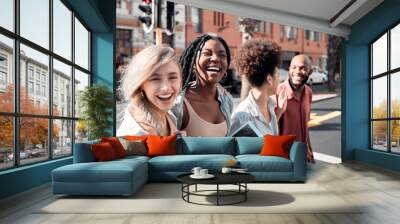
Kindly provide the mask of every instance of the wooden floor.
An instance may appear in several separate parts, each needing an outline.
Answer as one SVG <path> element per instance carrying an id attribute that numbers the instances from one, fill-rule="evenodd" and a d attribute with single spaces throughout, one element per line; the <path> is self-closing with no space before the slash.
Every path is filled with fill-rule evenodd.
<path id="1" fill-rule="evenodd" d="M 233 224 L 244 223 L 248 224 L 257 223 L 302 223 L 306 224 L 319 223 L 359 223 L 400 224 L 400 174 L 394 173 L 357 163 L 335 164 L 326 164 L 318 161 L 316 164 L 309 167 L 308 182 L 316 183 L 335 193 L 346 201 L 353 202 L 361 202 L 366 205 L 359 214 L 242 214 L 123 214 L 36 214 L 32 212 L 54 199 L 49 185 L 40 187 L 31 191 L 0 201 L 0 223 L 25 223 L 29 224 L 72 223 L 78 223 L 133 224 L 181 224 L 205 224 L 209 223 L 213 224 L 226 223 Z"/>

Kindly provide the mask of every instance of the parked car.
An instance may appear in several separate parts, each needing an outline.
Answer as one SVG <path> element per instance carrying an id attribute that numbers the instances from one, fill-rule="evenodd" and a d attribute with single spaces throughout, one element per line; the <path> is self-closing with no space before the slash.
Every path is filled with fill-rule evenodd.
<path id="1" fill-rule="evenodd" d="M 313 71 L 311 75 L 310 74 L 308 81 L 306 82 L 310 85 L 322 83 L 323 84 L 327 82 L 328 80 L 328 78 L 326 74 L 320 71 L 321 70 L 317 68 L 319 67 L 314 67 L 313 65 Z"/>

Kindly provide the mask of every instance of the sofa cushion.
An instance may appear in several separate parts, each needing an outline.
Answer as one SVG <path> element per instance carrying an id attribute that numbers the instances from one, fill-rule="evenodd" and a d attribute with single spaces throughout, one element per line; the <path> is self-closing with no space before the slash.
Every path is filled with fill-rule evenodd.
<path id="1" fill-rule="evenodd" d="M 241 168 L 247 168 L 249 172 L 292 172 L 293 170 L 293 163 L 289 160 L 282 157 L 272 156 L 249 155 L 239 155 L 235 157 L 238 161 Z"/>
<path id="2" fill-rule="evenodd" d="M 236 137 L 236 155 L 253 154 L 258 154 L 260 153 L 264 143 L 264 141 L 263 137 Z"/>
<path id="3" fill-rule="evenodd" d="M 91 149 L 96 159 L 96 161 L 100 161 L 100 162 L 113 160 L 118 158 L 114 149 L 113 150 L 113 146 L 108 142 L 104 142 L 97 144 L 93 144 L 91 145 Z"/>
<path id="4" fill-rule="evenodd" d="M 233 137 L 183 137 L 178 139 L 177 150 L 177 154 L 191 155 L 208 154 L 216 154 L 235 155 L 235 143 Z"/>
<path id="5" fill-rule="evenodd" d="M 260 155 L 265 156 L 279 156 L 287 159 L 291 159 L 289 157 L 290 149 L 296 137 L 295 135 L 283 135 L 279 136 L 269 135 L 265 135 L 264 138 L 264 144 L 262 149 L 260 153 Z"/>
<path id="6" fill-rule="evenodd" d="M 227 162 L 227 161 L 231 159 L 236 159 L 230 155 L 221 155 L 209 154 L 207 155 L 186 155 L 164 156 L 154 157 L 149 160 L 149 170 L 152 172 L 156 171 L 171 172 L 171 171 L 176 172 L 191 172 L 192 167 L 202 167 L 208 169 L 212 172 L 216 172 L 220 170 Z"/>
<path id="7" fill-rule="evenodd" d="M 73 155 L 73 162 L 76 163 L 95 162 L 96 160 L 92 151 L 91 150 L 91 145 L 94 144 L 98 144 L 102 141 L 98 140 L 94 140 L 92 141 L 76 143 L 75 144 Z"/>
<path id="8" fill-rule="evenodd" d="M 121 158 L 126 156 L 126 152 L 123 146 L 117 137 L 103 137 L 102 139 L 101 137 L 101 142 L 108 142 L 112 147 L 114 151 L 117 158 Z"/>
<path id="9" fill-rule="evenodd" d="M 126 155 L 139 155 L 143 156 L 147 155 L 147 150 L 145 142 L 144 142 L 141 140 L 128 140 L 124 138 L 119 138 L 120 141 L 124 148 L 126 152 Z"/>
<path id="10" fill-rule="evenodd" d="M 85 163 L 80 163 L 67 165 L 53 170 L 53 181 L 64 182 L 128 182 L 132 181 L 133 173 L 138 172 L 147 172 L 147 168 L 143 168 L 147 166 L 146 162 L 138 159 L 131 159 L 129 160 L 118 160 L 105 162 Z"/>
<path id="11" fill-rule="evenodd" d="M 157 156 L 170 155 L 175 155 L 176 153 L 176 135 L 168 136 L 163 136 L 149 135 L 146 140 L 148 151 L 148 156 L 153 157 Z"/>

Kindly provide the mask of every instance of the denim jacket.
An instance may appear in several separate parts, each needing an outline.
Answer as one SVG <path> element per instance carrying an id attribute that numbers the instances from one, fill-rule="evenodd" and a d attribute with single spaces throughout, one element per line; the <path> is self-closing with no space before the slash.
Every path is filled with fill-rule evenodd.
<path id="1" fill-rule="evenodd" d="M 230 118 L 233 110 L 233 98 L 229 92 L 220 85 L 218 83 L 217 88 L 217 100 L 219 101 L 220 105 L 220 109 L 224 116 L 227 123 L 228 132 L 229 132 L 231 124 Z M 183 107 L 184 103 L 185 91 L 182 91 L 179 96 L 178 96 L 172 109 L 171 110 L 172 112 L 175 116 L 177 120 L 177 126 L 179 130 L 181 129 L 183 116 Z"/>

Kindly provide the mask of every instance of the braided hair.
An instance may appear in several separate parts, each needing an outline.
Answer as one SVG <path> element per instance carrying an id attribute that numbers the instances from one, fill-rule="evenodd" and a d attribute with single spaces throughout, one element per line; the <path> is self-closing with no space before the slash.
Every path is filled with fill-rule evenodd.
<path id="1" fill-rule="evenodd" d="M 203 34 L 191 42 L 189 46 L 185 48 L 180 57 L 179 60 L 182 70 L 182 90 L 186 90 L 190 82 L 194 81 L 198 81 L 198 76 L 197 78 L 196 72 L 194 68 L 196 64 L 196 60 L 202 50 L 205 43 L 210 39 L 217 40 L 222 44 L 225 49 L 227 55 L 227 59 L 228 69 L 230 63 L 231 57 L 229 48 L 226 42 L 222 37 L 209 35 L 210 34 Z"/>

